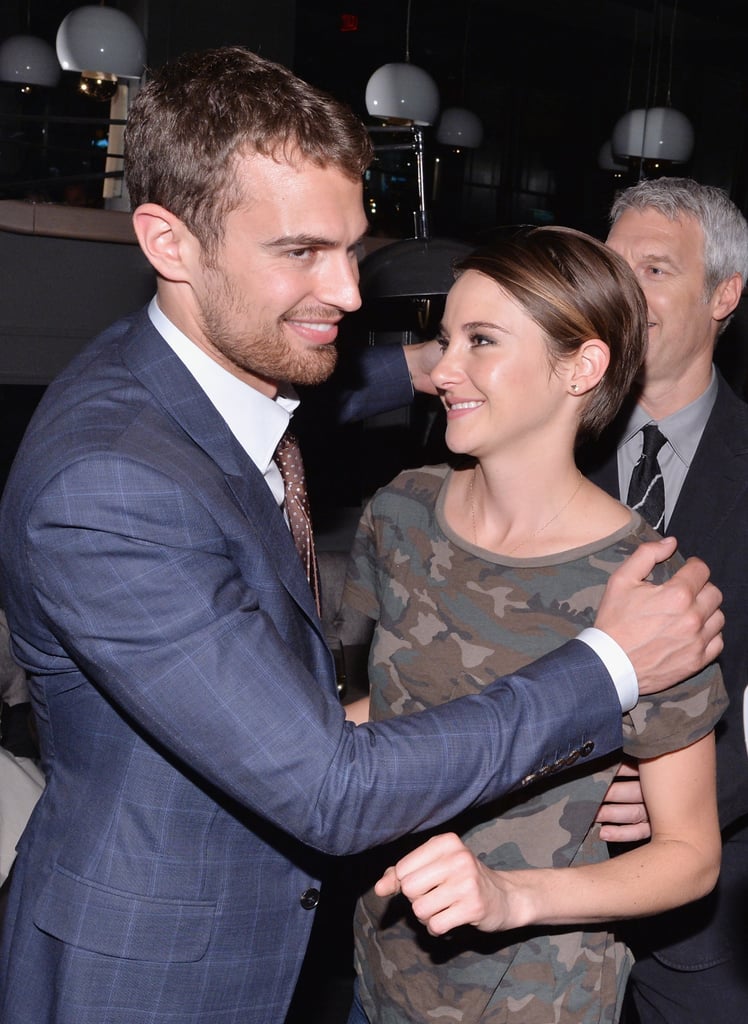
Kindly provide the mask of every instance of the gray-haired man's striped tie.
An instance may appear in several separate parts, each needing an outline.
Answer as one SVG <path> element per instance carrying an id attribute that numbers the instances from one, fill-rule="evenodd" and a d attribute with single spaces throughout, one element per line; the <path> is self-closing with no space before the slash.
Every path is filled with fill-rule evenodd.
<path id="1" fill-rule="evenodd" d="M 656 425 L 650 423 L 642 428 L 643 440 L 643 447 L 641 455 L 633 470 L 627 500 L 629 506 L 639 512 L 646 521 L 657 530 L 662 532 L 664 528 L 664 514 L 665 500 L 663 476 L 657 457 L 660 450 L 667 440 Z"/>

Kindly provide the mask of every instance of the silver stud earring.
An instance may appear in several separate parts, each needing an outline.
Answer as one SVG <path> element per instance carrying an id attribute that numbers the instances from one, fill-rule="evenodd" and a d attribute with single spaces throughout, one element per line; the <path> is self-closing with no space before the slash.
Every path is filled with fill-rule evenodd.
<path id="1" fill-rule="evenodd" d="M 576 382 L 571 385 L 571 389 L 575 394 L 578 392 L 579 386 Z"/>

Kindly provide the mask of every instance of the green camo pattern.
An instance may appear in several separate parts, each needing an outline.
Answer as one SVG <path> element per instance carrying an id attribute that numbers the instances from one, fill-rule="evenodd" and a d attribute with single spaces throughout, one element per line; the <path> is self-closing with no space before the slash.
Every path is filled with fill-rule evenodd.
<path id="1" fill-rule="evenodd" d="M 598 543 L 557 556 L 528 560 L 502 558 L 473 546 L 450 531 L 442 512 L 447 466 L 408 471 L 377 493 L 365 511 L 355 540 L 344 601 L 378 621 L 369 659 L 373 720 L 411 713 L 469 693 L 551 651 L 592 623 L 608 576 L 640 542 L 657 536 L 634 512 L 629 526 Z M 381 900 L 370 891 L 358 903 L 355 920 L 356 958 L 362 1001 L 372 1024 L 507 1022 L 514 1024 L 594 1024 L 617 1021 L 632 957 L 611 927 L 585 931 L 543 928 L 487 935 L 466 927 L 437 940 L 414 919 L 406 899 Z M 477 809 L 439 829 L 458 831 L 474 852 L 493 868 L 515 868 L 578 865 L 606 859 L 607 851 L 593 819 L 621 760 L 614 758 L 551 776 L 497 805 Z M 711 731 L 728 702 L 718 669 L 713 667 L 661 695 L 641 700 L 624 722 L 624 747 L 632 757 L 645 758 L 682 748 Z M 372 856 L 369 871 L 372 882 L 382 868 L 427 837 L 419 834 Z M 659 581 L 673 573 L 680 560 L 656 567 Z"/>

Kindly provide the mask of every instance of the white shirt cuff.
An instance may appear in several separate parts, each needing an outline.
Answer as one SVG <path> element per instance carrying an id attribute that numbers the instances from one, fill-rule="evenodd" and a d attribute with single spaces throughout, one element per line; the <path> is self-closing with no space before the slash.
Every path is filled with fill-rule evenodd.
<path id="1" fill-rule="evenodd" d="M 606 633 L 594 627 L 589 627 L 581 631 L 577 639 L 587 644 L 598 656 L 602 661 L 610 675 L 613 683 L 617 691 L 623 712 L 630 711 L 638 701 L 639 695 L 637 678 L 632 663 L 623 649 Z"/>

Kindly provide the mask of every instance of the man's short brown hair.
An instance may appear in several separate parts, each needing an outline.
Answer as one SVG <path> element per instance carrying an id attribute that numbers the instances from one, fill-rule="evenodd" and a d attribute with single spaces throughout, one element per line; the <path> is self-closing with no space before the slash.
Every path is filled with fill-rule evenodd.
<path id="1" fill-rule="evenodd" d="M 209 256 L 222 239 L 225 216 L 245 198 L 235 181 L 236 156 L 244 151 L 287 161 L 302 159 L 323 167 L 331 165 L 353 180 L 360 180 L 372 157 L 371 141 L 363 124 L 345 105 L 298 78 L 290 70 L 240 47 L 226 47 L 184 55 L 153 73 L 132 104 L 125 131 L 125 178 L 133 208 L 148 202 L 159 204 L 183 221 Z"/>

